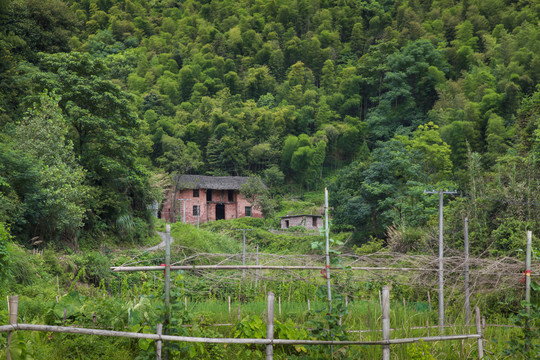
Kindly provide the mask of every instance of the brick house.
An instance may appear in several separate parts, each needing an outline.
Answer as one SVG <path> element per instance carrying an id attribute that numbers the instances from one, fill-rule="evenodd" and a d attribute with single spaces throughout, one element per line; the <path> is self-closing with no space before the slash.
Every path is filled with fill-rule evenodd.
<path id="1" fill-rule="evenodd" d="M 321 229 L 324 225 L 323 219 L 321 215 L 309 215 L 303 214 L 301 215 L 288 215 L 281 218 L 281 229 L 287 229 L 294 226 L 302 226 L 309 230 Z"/>
<path id="2" fill-rule="evenodd" d="M 202 223 L 210 221 L 225 219 L 231 219 L 248 216 L 261 218 L 262 214 L 260 210 L 254 208 L 250 202 L 242 196 L 239 192 L 240 187 L 247 182 L 248 177 L 232 176 L 223 176 L 219 177 L 196 175 L 178 175 L 175 180 L 176 185 L 169 193 L 161 211 L 161 218 L 168 222 L 184 221 L 195 226 L 198 222 Z"/>

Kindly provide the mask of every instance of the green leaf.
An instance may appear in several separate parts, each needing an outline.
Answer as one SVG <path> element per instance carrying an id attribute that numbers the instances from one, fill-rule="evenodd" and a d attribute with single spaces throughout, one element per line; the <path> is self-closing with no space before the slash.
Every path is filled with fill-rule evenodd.
<path id="1" fill-rule="evenodd" d="M 147 351 L 149 347 L 152 340 L 148 339 L 140 338 L 138 341 L 139 348 L 143 350 L 143 351 Z"/>

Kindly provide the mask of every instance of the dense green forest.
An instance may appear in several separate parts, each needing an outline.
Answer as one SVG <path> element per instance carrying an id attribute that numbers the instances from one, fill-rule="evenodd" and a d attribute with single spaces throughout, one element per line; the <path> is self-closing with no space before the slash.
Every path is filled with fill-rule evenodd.
<path id="1" fill-rule="evenodd" d="M 538 230 L 540 195 L 540 136 L 538 111 L 540 107 L 540 4 L 534 1 L 487 0 L 483 1 L 278 1 L 52 0 L 2 0 L 0 7 L 0 221 L 19 239 L 39 238 L 46 242 L 62 240 L 76 244 L 81 239 L 95 239 L 108 234 L 135 239 L 148 233 L 149 205 L 160 200 L 172 174 L 259 175 L 271 186 L 274 204 L 267 204 L 267 217 L 279 202 L 279 194 L 330 187 L 335 229 L 355 230 L 359 242 L 370 237 L 388 239 L 391 225 L 398 242 L 407 240 L 412 247 L 437 210 L 437 198 L 423 194 L 423 189 L 458 189 L 448 226 L 458 228 L 465 216 L 470 216 L 474 242 L 480 250 L 493 243 L 492 250 L 501 253 L 521 246 L 524 229 Z"/>

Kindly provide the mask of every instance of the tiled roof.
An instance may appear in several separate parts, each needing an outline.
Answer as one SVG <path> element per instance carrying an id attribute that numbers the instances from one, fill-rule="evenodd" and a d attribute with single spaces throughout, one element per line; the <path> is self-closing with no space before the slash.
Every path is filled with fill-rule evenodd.
<path id="1" fill-rule="evenodd" d="M 319 218 L 323 216 L 321 215 L 317 215 L 305 214 L 302 214 L 298 215 L 291 215 L 283 216 L 280 218 L 284 218 L 301 217 L 317 217 Z"/>
<path id="2" fill-rule="evenodd" d="M 248 181 L 248 177 L 236 176 L 213 176 L 191 175 L 178 175 L 175 179 L 179 186 L 179 188 L 188 189 L 201 189 L 224 190 L 237 190 Z"/>

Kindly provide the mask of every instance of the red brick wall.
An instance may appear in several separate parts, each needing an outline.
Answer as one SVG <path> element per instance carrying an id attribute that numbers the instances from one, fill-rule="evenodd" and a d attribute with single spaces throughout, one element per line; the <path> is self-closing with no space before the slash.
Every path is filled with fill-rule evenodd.
<path id="1" fill-rule="evenodd" d="M 161 218 L 168 222 L 182 221 L 183 217 L 184 201 L 176 200 L 176 206 L 173 213 L 172 199 L 187 199 L 185 202 L 185 222 L 195 225 L 197 224 L 197 216 L 193 214 L 193 206 L 199 204 L 200 208 L 200 215 L 199 219 L 200 223 L 216 220 L 216 204 L 224 204 L 225 208 L 225 219 L 232 219 L 240 217 L 245 217 L 245 206 L 251 206 L 250 202 L 243 197 L 237 190 L 234 190 L 233 199 L 232 203 L 228 201 L 228 190 L 212 190 L 212 202 L 207 202 L 207 189 L 199 189 L 199 197 L 193 197 L 193 189 L 184 189 L 186 190 L 177 191 L 175 196 L 170 192 L 165 201 L 161 213 Z M 252 212 L 251 216 L 261 218 L 262 213 L 252 207 Z"/>

